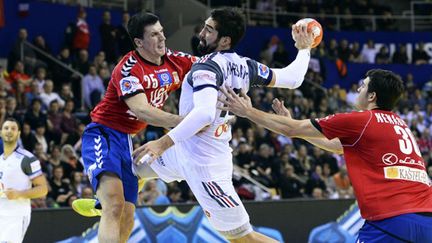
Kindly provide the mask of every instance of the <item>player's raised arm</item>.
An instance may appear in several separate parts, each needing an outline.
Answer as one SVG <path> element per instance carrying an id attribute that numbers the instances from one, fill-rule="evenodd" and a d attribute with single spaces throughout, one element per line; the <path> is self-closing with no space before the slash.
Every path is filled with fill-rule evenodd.
<path id="1" fill-rule="evenodd" d="M 308 69 L 309 62 L 310 58 L 310 51 L 312 44 L 314 40 L 313 32 L 308 32 L 306 26 L 302 24 L 297 25 L 292 25 L 292 35 L 295 42 L 295 47 L 299 50 L 295 60 L 285 68 L 271 68 L 273 74 L 270 82 L 267 86 L 271 87 L 286 88 L 294 89 L 299 87 L 302 83 L 305 75 Z"/>

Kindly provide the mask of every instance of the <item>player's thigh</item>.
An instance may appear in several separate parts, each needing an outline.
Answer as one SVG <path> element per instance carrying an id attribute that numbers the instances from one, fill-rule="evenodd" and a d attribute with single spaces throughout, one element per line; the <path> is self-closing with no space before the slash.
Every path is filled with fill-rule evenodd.
<path id="1" fill-rule="evenodd" d="M 183 163 L 187 162 L 187 158 L 183 152 L 182 144 L 176 144 L 165 151 L 163 154 L 150 164 L 151 170 L 160 178 L 164 181 L 168 183 L 174 181 L 180 181 L 184 179 L 184 176 L 180 168 Z M 137 167 L 143 168 L 148 166 L 148 164 L 142 164 Z M 140 169 L 136 169 L 138 175 L 141 177 L 139 173 Z"/>
<path id="2" fill-rule="evenodd" d="M 29 215 L 27 216 L 0 216 L 0 242 L 22 242 L 30 222 L 30 217 Z"/>
<path id="3" fill-rule="evenodd" d="M 204 179 L 198 174 L 193 173 L 192 169 L 186 177 L 186 180 L 192 191 L 203 209 L 211 224 L 214 228 L 225 235 L 224 232 L 229 233 L 235 230 L 242 231 L 242 233 L 246 233 L 251 232 L 249 221 L 249 216 L 244 206 L 236 192 L 230 175 L 213 179 Z M 240 237 L 242 235 L 236 235 Z"/>
<path id="4" fill-rule="evenodd" d="M 99 187 L 96 193 L 98 200 L 102 203 L 102 208 L 106 208 L 108 206 L 113 207 L 117 207 L 123 209 L 125 200 L 124 195 L 123 189 L 123 185 L 122 181 L 118 177 L 118 176 L 109 172 L 107 172 L 100 175 L 99 182 Z"/>

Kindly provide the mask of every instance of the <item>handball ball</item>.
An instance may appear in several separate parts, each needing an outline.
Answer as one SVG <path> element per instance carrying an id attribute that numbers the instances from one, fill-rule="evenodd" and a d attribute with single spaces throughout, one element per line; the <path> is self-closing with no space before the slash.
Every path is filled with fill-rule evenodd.
<path id="1" fill-rule="evenodd" d="M 319 45 L 322 40 L 323 36 L 323 31 L 322 27 L 319 22 L 312 18 L 304 18 L 297 21 L 296 25 L 300 24 L 304 24 L 307 25 L 307 31 L 313 33 L 314 39 L 312 46 L 312 48 L 314 48 Z"/>

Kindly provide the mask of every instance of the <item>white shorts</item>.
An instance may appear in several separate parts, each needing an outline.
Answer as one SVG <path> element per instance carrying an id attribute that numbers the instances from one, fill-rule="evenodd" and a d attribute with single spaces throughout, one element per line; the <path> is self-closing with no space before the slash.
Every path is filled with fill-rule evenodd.
<path id="1" fill-rule="evenodd" d="M 233 169 L 231 152 L 217 158 L 211 157 L 205 159 L 201 156 L 197 156 L 195 152 L 189 151 L 181 142 L 165 151 L 162 156 L 152 163 L 151 167 L 159 176 L 163 181 L 168 182 L 186 180 L 186 181 L 203 209 L 211 224 L 215 229 L 223 233 L 225 232 L 232 233 L 231 231 L 249 226 L 249 216 L 236 192 L 232 182 L 232 177 Z M 252 231 L 251 226 L 243 235 Z"/>
<path id="2" fill-rule="evenodd" d="M 0 216 L 0 242 L 6 242 L 19 243 L 23 241 L 24 237 L 25 234 L 30 222 L 30 216 Z"/>

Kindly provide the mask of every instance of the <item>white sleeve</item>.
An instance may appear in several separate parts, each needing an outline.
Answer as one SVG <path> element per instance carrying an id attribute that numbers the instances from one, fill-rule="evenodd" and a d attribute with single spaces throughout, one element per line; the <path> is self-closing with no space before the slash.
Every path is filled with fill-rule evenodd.
<path id="1" fill-rule="evenodd" d="M 274 87 L 294 89 L 300 87 L 302 83 L 305 75 L 308 69 L 310 58 L 310 49 L 303 49 L 298 52 L 295 60 L 290 64 L 286 67 L 281 69 L 275 68 L 271 68 L 275 76 L 275 82 Z"/>
<path id="2" fill-rule="evenodd" d="M 216 108 L 218 93 L 216 86 L 209 86 L 205 85 L 207 86 L 194 92 L 193 97 L 194 108 L 191 111 L 175 128 L 168 132 L 168 136 L 172 139 L 175 144 L 179 142 L 183 141 L 191 137 L 201 130 L 204 127 L 209 124 L 215 119 L 216 113 Z"/>

